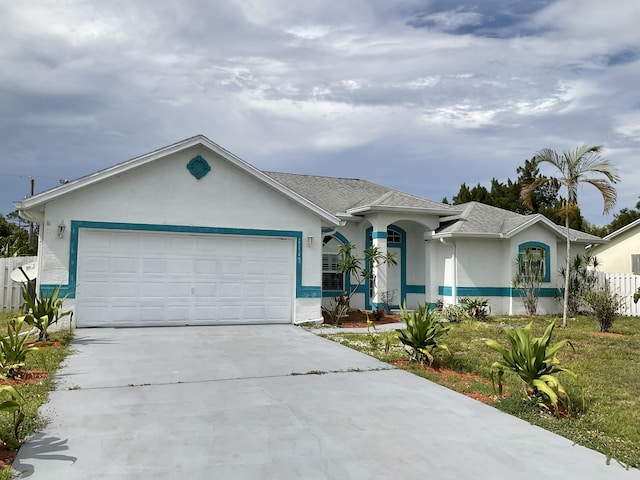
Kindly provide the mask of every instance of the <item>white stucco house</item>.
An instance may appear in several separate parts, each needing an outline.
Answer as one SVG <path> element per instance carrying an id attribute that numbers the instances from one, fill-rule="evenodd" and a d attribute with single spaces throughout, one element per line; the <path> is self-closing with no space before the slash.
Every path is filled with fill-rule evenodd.
<path id="1" fill-rule="evenodd" d="M 39 223 L 38 284 L 45 294 L 58 285 L 75 311 L 77 326 L 128 326 L 243 323 L 299 323 L 321 320 L 321 306 L 351 287 L 352 280 L 336 272 L 338 248 L 347 241 L 355 245 L 358 253 L 371 244 L 397 254 L 398 266 L 383 265 L 374 269 L 375 281 L 360 286 L 351 307 L 371 309 L 382 303 L 384 293 L 392 292 L 397 306 L 406 300 L 408 307 L 440 299 L 449 304 L 466 295 L 490 298 L 493 313 L 521 313 L 522 302 L 510 283 L 517 272 L 515 257 L 526 248 L 538 248 L 545 258 L 545 275 L 540 312 L 557 311 L 560 303 L 551 298 L 561 284 L 557 272 L 564 256 L 563 229 L 540 215 L 525 216 L 477 203 L 449 206 L 362 180 L 260 171 L 200 134 L 15 203 L 22 217 Z M 587 245 L 600 243 L 601 239 L 572 230 L 575 252 Z"/>
<path id="2" fill-rule="evenodd" d="M 638 219 L 604 237 L 605 243 L 594 245 L 589 251 L 590 254 L 596 256 L 598 260 L 598 270 L 605 273 L 615 273 L 640 274 L 640 219 Z"/>

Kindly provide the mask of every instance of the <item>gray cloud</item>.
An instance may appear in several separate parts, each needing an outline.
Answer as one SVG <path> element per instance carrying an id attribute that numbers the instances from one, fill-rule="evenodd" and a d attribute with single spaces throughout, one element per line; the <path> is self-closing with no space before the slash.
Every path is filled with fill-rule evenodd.
<path id="1" fill-rule="evenodd" d="M 0 43 L 3 47 L 0 74 L 0 156 L 4 168 L 0 186 L 0 213 L 11 211 L 11 202 L 27 194 L 29 174 L 35 177 L 38 191 L 55 185 L 60 178 L 75 178 L 201 132 L 261 169 L 365 178 L 436 200 L 454 195 L 462 182 L 488 184 L 491 178 L 516 178 L 516 168 L 543 146 L 561 150 L 583 143 L 605 144 L 607 157 L 620 167 L 624 179 L 619 188 L 619 208 L 635 206 L 640 185 L 636 166 L 640 140 L 640 103 L 636 91 L 640 70 L 638 18 L 640 6 L 624 0 L 608 2 L 565 0 L 532 2 L 497 0 L 474 5 L 445 1 L 406 0 L 289 2 L 284 0 L 149 2 L 42 1 L 35 3 L 0 3 Z M 589 221 L 605 224 L 597 193 L 585 191 L 581 197 Z"/>

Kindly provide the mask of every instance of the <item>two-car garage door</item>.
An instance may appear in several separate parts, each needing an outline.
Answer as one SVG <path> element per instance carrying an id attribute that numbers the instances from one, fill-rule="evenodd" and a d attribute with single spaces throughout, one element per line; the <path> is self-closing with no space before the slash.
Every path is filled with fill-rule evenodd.
<path id="1" fill-rule="evenodd" d="M 251 323 L 292 323 L 295 269 L 295 249 L 293 239 L 255 236 L 209 235 L 158 232 L 81 229 L 78 242 L 76 293 L 76 317 L 78 326 L 110 326 L 197 325 Z"/>

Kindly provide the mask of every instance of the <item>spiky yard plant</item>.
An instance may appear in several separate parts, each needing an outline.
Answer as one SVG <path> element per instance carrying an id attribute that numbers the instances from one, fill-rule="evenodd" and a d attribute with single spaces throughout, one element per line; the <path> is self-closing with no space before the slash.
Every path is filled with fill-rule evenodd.
<path id="1" fill-rule="evenodd" d="M 6 393 L 9 398 L 0 395 L 0 412 L 7 412 L 13 415 L 13 438 L 2 438 L 0 440 L 7 448 L 14 449 L 19 448 L 22 443 L 22 439 L 20 433 L 20 427 L 25 418 L 24 407 L 24 399 L 20 393 L 11 385 L 3 382 L 7 381 L 6 377 L 0 376 L 0 394 Z"/>
<path id="2" fill-rule="evenodd" d="M 561 341 L 551 345 L 551 337 L 556 323 L 551 323 L 545 330 L 541 337 L 532 337 L 532 322 L 525 327 L 517 327 L 504 330 L 511 348 L 506 348 L 493 340 L 485 341 L 488 346 L 502 355 L 502 361 L 496 361 L 491 366 L 491 377 L 495 391 L 497 378 L 497 393 L 502 394 L 502 383 L 504 372 L 510 371 L 516 374 L 525 382 L 524 393 L 529 398 L 539 398 L 541 404 L 558 413 L 558 402 L 568 405 L 569 399 L 564 389 L 553 373 L 564 372 L 576 378 L 576 374 L 561 366 L 556 354 L 561 349 L 567 345 L 572 345 L 567 341 Z"/>
<path id="3" fill-rule="evenodd" d="M 41 290 L 39 297 L 33 297 L 25 287 L 22 292 L 25 306 L 28 312 L 23 318 L 27 324 L 38 329 L 39 333 L 38 337 L 38 341 L 45 341 L 49 340 L 48 328 L 62 318 L 71 314 L 71 311 L 62 311 L 62 306 L 66 297 L 59 297 L 60 285 L 57 285 L 49 296 L 44 296 Z"/>
<path id="4" fill-rule="evenodd" d="M 398 339 L 407 349 L 411 360 L 431 365 L 434 361 L 433 352 L 440 350 L 449 351 L 446 345 L 439 343 L 439 338 L 450 330 L 452 326 L 443 324 L 435 314 L 429 310 L 428 306 L 420 307 L 412 312 L 407 311 L 405 302 L 401 307 L 400 317 L 406 323 L 406 328 L 401 330 L 397 330 Z"/>
<path id="5" fill-rule="evenodd" d="M 0 372 L 4 375 L 10 378 L 18 377 L 20 369 L 24 366 L 28 352 L 38 349 L 26 343 L 29 337 L 29 334 L 21 334 L 22 324 L 22 320 L 13 318 L 7 323 L 7 335 L 0 337 Z"/>

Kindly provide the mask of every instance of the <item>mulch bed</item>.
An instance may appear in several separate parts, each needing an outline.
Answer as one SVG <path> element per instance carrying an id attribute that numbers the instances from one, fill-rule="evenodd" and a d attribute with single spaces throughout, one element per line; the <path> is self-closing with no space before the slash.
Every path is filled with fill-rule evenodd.
<path id="1" fill-rule="evenodd" d="M 9 449 L 3 446 L 0 446 L 0 467 L 11 467 L 18 453 L 18 450 Z"/>
<path id="2" fill-rule="evenodd" d="M 34 384 L 47 378 L 49 374 L 47 371 L 41 370 L 19 370 L 14 378 L 7 378 L 9 383 L 14 386 L 24 384 Z"/>
<path id="3" fill-rule="evenodd" d="M 339 326 L 343 328 L 366 328 L 367 326 L 367 312 L 356 310 L 349 311 L 348 317 L 342 318 Z M 373 314 L 369 312 L 368 317 L 375 325 L 394 323 L 398 323 L 403 322 L 398 314 L 389 314 L 383 315 L 380 319 L 376 320 Z M 331 321 L 325 312 L 323 312 L 324 324 L 331 325 Z"/>
<path id="4" fill-rule="evenodd" d="M 453 383 L 457 383 L 470 388 L 472 382 L 479 382 L 485 384 L 492 384 L 489 380 L 480 376 L 468 373 L 463 373 L 448 369 L 442 368 L 436 365 L 431 366 L 412 363 L 407 359 L 402 359 L 392 362 L 393 365 L 404 370 L 410 370 L 418 365 L 425 370 L 429 371 L 444 380 L 437 382 L 443 385 L 448 386 Z M 488 395 L 475 392 L 459 391 L 464 395 L 473 399 L 489 405 L 493 404 L 497 400 L 501 398 L 496 395 Z M 453 382 L 445 380 L 449 377 L 453 379 Z"/>

